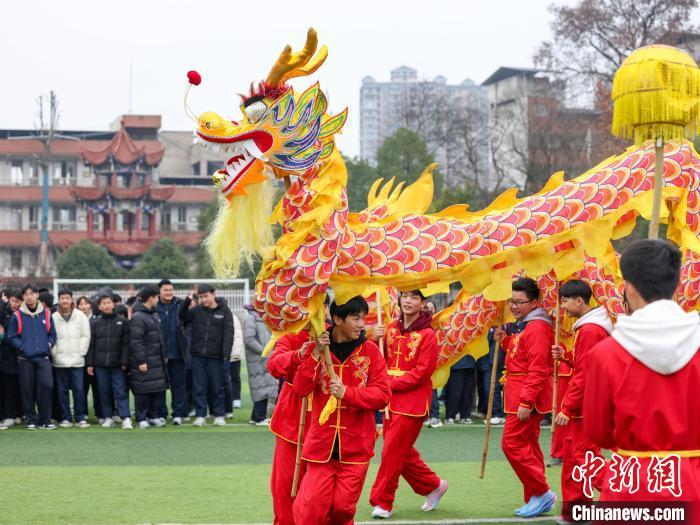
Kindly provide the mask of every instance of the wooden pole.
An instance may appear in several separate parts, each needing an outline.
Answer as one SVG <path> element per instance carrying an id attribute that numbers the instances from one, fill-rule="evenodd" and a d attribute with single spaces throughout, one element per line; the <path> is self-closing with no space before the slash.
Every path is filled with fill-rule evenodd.
<path id="1" fill-rule="evenodd" d="M 306 420 L 306 415 L 308 407 L 308 398 L 306 395 L 302 400 L 297 444 L 295 468 L 291 493 L 292 498 L 296 497 L 298 490 L 299 481 L 300 475 L 302 450 L 303 444 L 303 436 Z"/>
<path id="2" fill-rule="evenodd" d="M 380 325 L 382 324 L 382 316 L 381 297 L 381 293 L 379 289 L 377 289 L 375 297 L 375 301 L 377 308 L 377 324 Z M 379 347 L 380 352 L 383 357 L 387 357 L 384 354 L 384 341 L 383 337 L 378 339 Z M 388 406 L 384 408 L 384 419 L 388 420 L 390 417 L 389 407 Z"/>
<path id="3" fill-rule="evenodd" d="M 664 183 L 663 170 L 664 172 L 664 142 L 662 138 L 658 138 L 655 147 L 655 164 L 654 187 L 652 209 L 652 215 L 649 227 L 648 239 L 659 239 L 659 231 L 660 211 L 662 200 L 662 194 Z"/>
<path id="4" fill-rule="evenodd" d="M 555 359 L 554 364 L 553 394 L 552 405 L 552 421 L 551 430 L 553 434 L 556 428 L 556 422 L 555 420 L 558 408 L 557 398 L 558 394 L 558 373 L 559 359 Z M 560 310 L 559 283 L 557 283 L 557 293 L 555 311 L 555 332 L 554 334 L 555 346 L 559 346 L 560 340 Z"/>
<path id="5" fill-rule="evenodd" d="M 493 362 L 491 371 L 490 386 L 486 418 L 486 428 L 485 439 L 482 454 L 482 458 L 479 479 L 483 479 L 484 477 L 489 444 L 491 425 L 491 420 L 493 409 L 493 403 L 495 392 L 497 372 L 501 346 L 500 339 L 495 344 L 495 348 Z M 504 311 L 501 311 L 499 322 L 499 327 L 503 327 L 504 315 Z"/>

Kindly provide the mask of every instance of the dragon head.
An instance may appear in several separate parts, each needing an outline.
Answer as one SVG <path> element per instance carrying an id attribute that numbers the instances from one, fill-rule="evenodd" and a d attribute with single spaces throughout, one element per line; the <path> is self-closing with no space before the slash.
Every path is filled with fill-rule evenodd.
<path id="1" fill-rule="evenodd" d="M 202 147 L 224 152 L 230 155 L 223 169 L 216 172 L 213 176 L 214 183 L 229 201 L 236 196 L 247 195 L 251 186 L 266 181 L 265 166 L 269 166 L 276 178 L 301 174 L 331 154 L 334 148 L 333 135 L 341 129 L 347 117 L 347 110 L 333 117 L 326 115 L 327 100 L 316 83 L 296 98 L 293 89 L 286 83 L 292 78 L 310 75 L 322 65 L 327 56 L 327 49 L 324 45 L 317 52 L 317 37 L 315 29 L 309 29 L 305 46 L 298 52 L 292 52 L 291 46 L 286 46 L 270 71 L 265 81 L 251 84 L 249 95 L 241 95 L 242 101 L 240 106 L 242 117 L 238 120 L 229 120 L 212 111 L 203 112 L 197 119 L 198 125 L 196 133 Z"/>

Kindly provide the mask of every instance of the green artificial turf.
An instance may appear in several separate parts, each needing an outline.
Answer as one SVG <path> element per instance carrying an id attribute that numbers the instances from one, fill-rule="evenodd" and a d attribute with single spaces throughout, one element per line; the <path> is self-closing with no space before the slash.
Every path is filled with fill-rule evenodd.
<path id="1" fill-rule="evenodd" d="M 237 411 L 235 424 L 223 428 L 207 427 L 200 429 L 189 426 L 127 431 L 118 428 L 60 429 L 53 431 L 28 431 L 22 427 L 0 432 L 0 500 L 3 504 L 0 523 L 84 524 L 201 523 L 271 523 L 272 517 L 269 477 L 274 437 L 267 429 L 246 425 L 248 410 Z M 500 451 L 501 427 L 493 429 L 485 480 L 478 479 L 484 431 L 483 424 L 424 429 L 417 445 L 424 458 L 439 475 L 449 480 L 450 488 L 437 510 L 428 515 L 420 511 L 423 498 L 413 494 L 405 483 L 401 482 L 394 514 L 394 520 L 443 520 L 467 518 L 511 518 L 513 509 L 522 505 L 522 488 Z M 358 508 L 357 521 L 369 520 L 371 511 L 367 497 L 378 466 L 376 458 L 371 467 Z M 560 469 L 548 469 L 547 474 L 553 489 L 558 491 Z M 541 440 L 546 455 L 550 433 L 544 429 Z"/>

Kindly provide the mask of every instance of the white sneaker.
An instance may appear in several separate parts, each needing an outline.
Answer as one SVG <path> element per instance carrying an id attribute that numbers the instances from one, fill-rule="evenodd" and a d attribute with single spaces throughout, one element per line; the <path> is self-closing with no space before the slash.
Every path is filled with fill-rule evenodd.
<path id="1" fill-rule="evenodd" d="M 224 419 L 232 419 L 234 415 L 233 412 L 228 412 L 230 413 L 226 413 L 224 417 L 226 418 Z"/>
<path id="2" fill-rule="evenodd" d="M 114 423 L 119 424 L 123 423 L 122 422 L 122 418 L 117 415 L 118 416 L 113 416 L 112 418 L 114 422 Z"/>
<path id="3" fill-rule="evenodd" d="M 15 418 L 14 421 L 15 425 L 21 425 L 23 420 L 21 417 L 17 417 L 19 418 Z M 12 425 L 7 425 L 10 426 Z"/>
<path id="4" fill-rule="evenodd" d="M 14 419 L 10 418 L 8 418 L 1 422 L 2 426 L 11 427 L 15 426 L 16 423 Z"/>
<path id="5" fill-rule="evenodd" d="M 125 418 L 122 420 L 122 424 L 121 426 L 123 430 L 132 430 L 133 428 L 131 418 Z"/>
<path id="6" fill-rule="evenodd" d="M 193 423 L 191 424 L 194 426 L 198 427 L 202 427 L 206 425 L 206 421 L 204 417 L 197 417 Z"/>
<path id="7" fill-rule="evenodd" d="M 430 418 L 426 418 L 423 423 L 423 426 L 428 427 L 430 426 L 430 422 L 431 420 Z"/>
<path id="8" fill-rule="evenodd" d="M 144 421 L 140 421 L 138 425 L 139 427 L 139 429 L 144 430 L 149 428 L 150 427 L 150 423 L 146 420 L 142 420 Z"/>
<path id="9" fill-rule="evenodd" d="M 271 419 L 267 418 L 263 420 L 255 423 L 256 426 L 269 426 L 270 424 L 270 420 Z"/>
<path id="10" fill-rule="evenodd" d="M 234 400 L 233 403 L 233 408 L 241 408 L 241 400 Z"/>
<path id="11" fill-rule="evenodd" d="M 102 424 L 101 423 L 101 427 L 106 428 L 110 428 L 114 426 L 114 422 L 112 418 L 106 418 Z"/>
<path id="12" fill-rule="evenodd" d="M 382 507 L 378 506 L 374 506 L 372 514 L 372 518 L 377 519 L 387 519 L 391 518 L 392 514 L 392 512 L 384 509 Z"/>
<path id="13" fill-rule="evenodd" d="M 80 420 L 76 425 L 77 427 L 82 428 L 86 428 L 90 427 L 90 424 L 85 420 Z"/>
<path id="14" fill-rule="evenodd" d="M 0 431 L 5 430 L 9 429 L 8 428 L 6 425 L 2 424 L 0 424 Z"/>
<path id="15" fill-rule="evenodd" d="M 174 417 L 172 420 L 172 424 L 175 426 L 180 426 L 182 423 L 182 418 L 180 417 Z"/>
<path id="16" fill-rule="evenodd" d="M 434 510 L 438 505 L 442 496 L 444 495 L 448 488 L 448 484 L 447 480 L 441 479 L 438 487 L 426 496 L 425 502 L 421 508 L 424 512 L 428 512 Z"/>
<path id="17" fill-rule="evenodd" d="M 455 420 L 452 418 L 447 418 L 444 424 L 447 425 L 453 425 L 455 424 Z"/>
<path id="18" fill-rule="evenodd" d="M 166 422 L 164 418 L 156 418 L 154 421 L 154 426 L 158 428 L 166 426 Z"/>
<path id="19" fill-rule="evenodd" d="M 226 426 L 225 418 L 223 417 L 215 417 L 213 424 L 216 426 Z"/>
<path id="20" fill-rule="evenodd" d="M 193 409 L 189 411 L 188 416 L 189 417 L 195 417 L 196 413 L 194 409 Z"/>
<path id="21" fill-rule="evenodd" d="M 98 418 L 97 421 L 98 424 L 101 425 L 105 422 L 105 418 Z"/>
<path id="22" fill-rule="evenodd" d="M 506 422 L 505 418 L 501 417 L 492 417 L 490 420 L 491 425 L 502 425 Z"/>
<path id="23" fill-rule="evenodd" d="M 459 422 L 460 424 L 465 425 L 469 425 L 473 424 L 473 422 L 471 418 L 467 418 L 465 419 L 461 419 Z"/>
<path id="24" fill-rule="evenodd" d="M 35 424 L 30 424 L 32 423 L 28 424 L 27 425 L 27 430 L 35 430 L 37 429 L 37 425 Z"/>
<path id="25" fill-rule="evenodd" d="M 443 424 L 439 418 L 431 418 L 429 421 L 429 427 L 432 428 L 439 428 L 443 426 Z"/>
<path id="26" fill-rule="evenodd" d="M 59 427 L 64 428 L 69 428 L 73 426 L 72 422 L 71 422 L 67 420 L 63 420 L 59 423 Z"/>

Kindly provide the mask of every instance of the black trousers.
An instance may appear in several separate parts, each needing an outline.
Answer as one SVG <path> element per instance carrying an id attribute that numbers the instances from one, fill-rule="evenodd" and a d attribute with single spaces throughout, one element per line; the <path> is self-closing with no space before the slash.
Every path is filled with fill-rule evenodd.
<path id="1" fill-rule="evenodd" d="M 18 359 L 18 375 L 24 413 L 28 424 L 48 425 L 51 420 L 53 396 L 53 369 L 50 361 L 47 357 L 37 360 Z M 38 417 L 37 414 L 37 404 L 38 406 Z"/>
<path id="2" fill-rule="evenodd" d="M 21 397 L 18 374 L 8 374 L 0 373 L 0 421 L 6 419 L 14 419 L 22 416 L 21 403 Z"/>
<path id="3" fill-rule="evenodd" d="M 458 413 L 461 419 L 468 419 L 471 415 L 471 409 L 473 405 L 475 385 L 475 369 L 469 368 L 467 369 L 452 369 L 447 383 L 445 388 L 446 392 L 446 419 L 454 419 Z"/>
<path id="4" fill-rule="evenodd" d="M 235 401 L 241 399 L 241 360 L 230 362 L 230 368 L 229 373 L 231 381 L 232 391 L 232 399 Z"/>
<path id="5" fill-rule="evenodd" d="M 134 394 L 135 402 L 135 414 L 137 422 L 146 421 L 150 418 L 154 418 L 158 417 L 160 405 L 160 403 L 164 392 L 155 392 L 157 393 L 139 394 Z"/>

